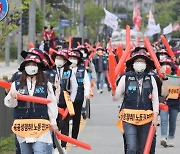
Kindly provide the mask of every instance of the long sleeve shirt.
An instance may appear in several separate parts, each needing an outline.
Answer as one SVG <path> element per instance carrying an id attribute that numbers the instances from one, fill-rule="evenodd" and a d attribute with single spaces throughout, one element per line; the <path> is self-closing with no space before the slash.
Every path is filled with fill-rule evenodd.
<path id="1" fill-rule="evenodd" d="M 75 68 L 72 68 L 72 75 L 70 81 L 71 79 L 71 87 L 70 91 L 71 89 L 71 94 L 70 96 L 72 101 L 74 102 L 75 99 L 77 94 L 78 84 L 76 78 L 77 67 L 73 67 Z M 89 96 L 90 92 L 90 82 L 88 74 L 86 70 L 85 69 L 84 80 L 84 95 L 85 97 Z"/>
<path id="2" fill-rule="evenodd" d="M 115 101 L 119 100 L 120 103 L 122 103 L 124 99 L 125 89 L 125 77 L 127 76 L 123 75 L 125 76 L 122 76 L 116 89 L 115 95 L 113 97 L 113 101 Z M 157 85 L 155 80 L 153 76 L 151 76 L 152 84 L 153 88 L 152 93 L 152 97 L 153 111 L 157 113 L 159 113 L 159 105 L 158 92 Z M 139 83 L 141 86 L 139 87 L 140 89 L 140 94 L 142 90 L 142 86 L 143 79 L 142 78 L 139 82 Z"/>
<path id="3" fill-rule="evenodd" d="M 48 110 L 49 120 L 51 124 L 52 125 L 56 125 L 56 120 L 58 113 L 58 111 L 56 99 L 53 90 L 52 85 L 49 81 L 47 84 L 48 96 L 46 98 L 51 100 L 51 103 L 47 104 Z M 50 131 L 48 131 L 48 132 L 44 134 L 37 138 L 22 138 L 24 137 L 17 136 L 17 138 L 19 142 L 20 143 L 24 142 L 29 143 L 37 142 L 38 141 L 48 143 L 52 143 L 52 139 Z M 5 98 L 4 101 L 4 103 L 7 107 L 14 108 L 18 105 L 18 103 L 17 99 L 12 98 L 11 93 L 12 91 L 16 89 L 15 86 L 15 82 L 13 82 L 10 90 L 8 94 Z M 33 96 L 33 91 L 34 93 L 36 81 L 34 82 L 32 82 L 32 89 L 31 86 L 31 80 L 27 78 L 27 83 L 28 91 L 30 96 Z"/>

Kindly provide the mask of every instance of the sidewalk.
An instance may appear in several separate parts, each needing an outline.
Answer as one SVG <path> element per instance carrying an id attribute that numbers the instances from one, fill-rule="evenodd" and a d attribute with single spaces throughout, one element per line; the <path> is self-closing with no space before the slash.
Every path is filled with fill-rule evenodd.
<path id="1" fill-rule="evenodd" d="M 7 76 L 9 80 L 13 74 L 18 70 L 19 66 L 19 65 L 16 60 L 15 62 L 14 62 L 10 62 L 10 65 L 9 66 L 5 66 L 5 62 L 0 62 L 0 79 L 4 78 L 3 77 L 3 76 Z"/>

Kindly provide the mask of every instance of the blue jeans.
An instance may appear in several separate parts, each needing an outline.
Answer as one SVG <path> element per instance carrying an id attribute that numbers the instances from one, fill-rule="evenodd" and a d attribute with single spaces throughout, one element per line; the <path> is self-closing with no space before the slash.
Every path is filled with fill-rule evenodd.
<path id="1" fill-rule="evenodd" d="M 105 75 L 104 72 L 96 72 L 97 78 L 97 89 L 101 89 L 102 91 L 103 87 Z"/>
<path id="2" fill-rule="evenodd" d="M 29 143 L 23 142 L 24 143 L 20 143 L 21 153 L 22 154 L 33 154 L 31 153 L 36 154 L 52 154 L 52 149 L 53 145 L 51 144 L 46 143 L 42 142 Z"/>
<path id="3" fill-rule="evenodd" d="M 163 110 L 160 111 L 161 123 L 161 136 L 165 138 L 167 138 L 167 137 L 171 139 L 173 139 L 175 134 L 176 127 L 176 123 L 178 114 L 178 109 L 170 108 L 169 106 L 169 110 L 170 111 L 166 112 Z M 169 117 L 169 135 L 168 132 L 168 115 Z"/>
<path id="4" fill-rule="evenodd" d="M 124 132 L 127 148 L 127 153 L 125 154 L 143 154 L 144 148 L 146 141 L 150 126 L 151 126 L 151 122 L 144 125 L 139 126 L 131 124 L 125 122 L 123 123 L 124 125 Z"/>

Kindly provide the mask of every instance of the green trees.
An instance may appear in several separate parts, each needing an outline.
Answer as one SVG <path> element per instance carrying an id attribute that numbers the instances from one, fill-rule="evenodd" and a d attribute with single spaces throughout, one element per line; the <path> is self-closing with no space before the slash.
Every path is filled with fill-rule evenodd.
<path id="1" fill-rule="evenodd" d="M 103 8 L 97 5 L 93 2 L 91 1 L 89 1 L 85 3 L 84 8 L 84 23 L 87 28 L 85 32 L 89 34 L 86 35 L 89 36 L 92 40 L 96 40 L 96 38 L 98 34 L 100 25 L 101 25 L 101 21 L 104 17 L 105 14 Z"/>
<path id="2" fill-rule="evenodd" d="M 166 27 L 169 23 L 176 24 L 174 23 L 179 23 L 180 21 L 180 1 L 178 0 L 171 0 L 167 1 L 161 1 L 158 3 L 156 3 L 155 8 L 155 13 L 157 17 L 156 19 L 157 23 L 160 23 L 161 28 L 162 28 Z M 175 36 L 179 36 L 180 38 L 180 32 L 173 32 L 174 37 Z"/>

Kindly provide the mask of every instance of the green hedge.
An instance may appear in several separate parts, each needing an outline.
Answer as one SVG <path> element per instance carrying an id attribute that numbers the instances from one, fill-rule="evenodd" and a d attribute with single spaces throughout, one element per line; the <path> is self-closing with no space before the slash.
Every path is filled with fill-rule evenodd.
<path id="1" fill-rule="evenodd" d="M 15 146 L 14 135 L 10 135 L 9 137 L 5 138 L 0 138 L 0 153 L 4 154 L 3 153 L 5 154 L 6 153 L 8 152 L 8 154 L 14 153 L 15 151 Z"/>

